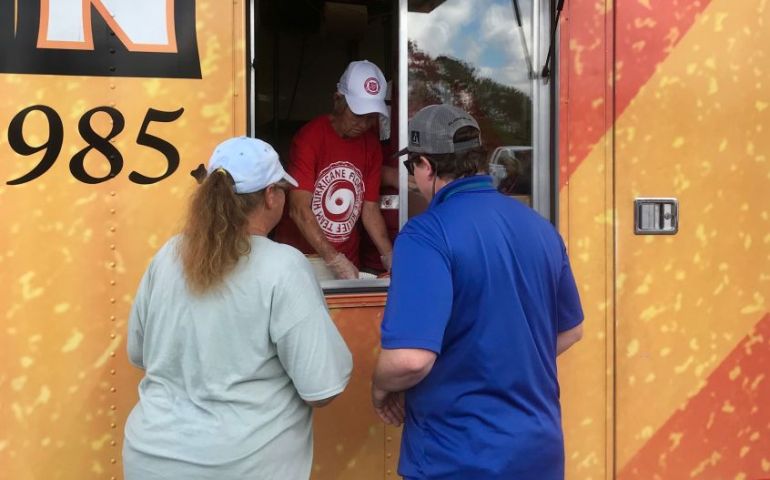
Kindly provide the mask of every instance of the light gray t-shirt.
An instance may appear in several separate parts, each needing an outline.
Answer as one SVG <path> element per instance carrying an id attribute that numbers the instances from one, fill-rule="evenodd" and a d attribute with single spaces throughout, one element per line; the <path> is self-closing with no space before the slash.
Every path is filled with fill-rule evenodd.
<path id="1" fill-rule="evenodd" d="M 306 258 L 297 249 L 257 236 L 251 236 L 252 253 L 243 258 L 221 287 L 200 297 L 188 292 L 177 250 L 180 238 L 172 238 L 154 257 L 139 286 L 130 317 L 127 343 L 130 362 L 146 370 L 139 386 L 140 399 L 127 420 L 125 435 L 127 445 L 139 453 L 199 465 L 207 470 L 237 466 L 233 471 L 260 471 L 260 478 L 308 478 L 312 460 L 312 436 L 311 409 L 304 401 L 321 400 L 342 392 L 349 380 L 352 367 L 351 354 L 329 316 L 323 295 Z"/>

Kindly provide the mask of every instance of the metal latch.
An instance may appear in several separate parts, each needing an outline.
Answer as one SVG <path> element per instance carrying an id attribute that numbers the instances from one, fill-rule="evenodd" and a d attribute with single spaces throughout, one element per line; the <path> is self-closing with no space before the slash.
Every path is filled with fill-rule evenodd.
<path id="1" fill-rule="evenodd" d="M 634 200 L 635 212 L 635 234 L 640 235 L 672 235 L 677 233 L 678 229 L 678 200 L 674 198 L 638 198 Z"/>
<path id="2" fill-rule="evenodd" d="M 381 195 L 380 200 L 380 210 L 399 210 L 399 195 Z"/>

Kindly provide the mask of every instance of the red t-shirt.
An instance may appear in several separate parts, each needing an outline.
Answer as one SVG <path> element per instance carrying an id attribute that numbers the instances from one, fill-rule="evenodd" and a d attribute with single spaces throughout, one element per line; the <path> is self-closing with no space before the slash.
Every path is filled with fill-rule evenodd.
<path id="1" fill-rule="evenodd" d="M 382 161 L 381 149 L 376 131 L 372 129 L 355 138 L 343 138 L 336 133 L 327 114 L 315 118 L 302 127 L 292 140 L 290 160 L 286 170 L 298 181 L 298 188 L 312 193 L 311 209 L 328 241 L 356 265 L 359 266 L 359 234 L 357 224 L 360 218 L 364 201 L 379 202 L 380 172 Z M 275 240 L 292 245 L 306 253 L 316 253 L 304 238 L 292 220 L 285 214 L 276 231 Z"/>

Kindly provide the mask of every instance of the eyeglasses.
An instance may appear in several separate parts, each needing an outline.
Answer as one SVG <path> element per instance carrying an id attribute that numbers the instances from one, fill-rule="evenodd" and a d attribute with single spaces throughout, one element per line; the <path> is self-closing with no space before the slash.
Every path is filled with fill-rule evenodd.
<path id="1" fill-rule="evenodd" d="M 415 165 L 419 163 L 423 157 L 415 154 L 416 155 L 410 155 L 407 159 L 402 162 L 406 169 L 409 175 L 414 176 Z M 425 157 L 431 167 L 435 171 L 436 168 L 432 160 Z"/>
<path id="2" fill-rule="evenodd" d="M 413 176 L 414 174 L 414 163 L 416 159 L 412 157 L 408 158 L 402 162 L 407 171 L 409 175 Z"/>

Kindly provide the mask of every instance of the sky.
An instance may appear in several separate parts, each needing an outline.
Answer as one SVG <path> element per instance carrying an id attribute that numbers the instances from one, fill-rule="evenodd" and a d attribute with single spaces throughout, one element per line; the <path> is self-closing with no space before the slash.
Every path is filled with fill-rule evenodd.
<path id="1" fill-rule="evenodd" d="M 516 22 L 512 0 L 448 0 L 428 14 L 412 12 L 408 14 L 407 26 L 409 39 L 416 43 L 417 47 L 431 56 L 445 55 L 462 60 L 475 66 L 482 77 L 489 78 L 502 84 L 515 87 L 526 94 L 530 94 L 531 89 L 518 26 Z M 519 0 L 522 22 L 527 40 L 527 48 L 532 56 L 532 0 Z"/>

